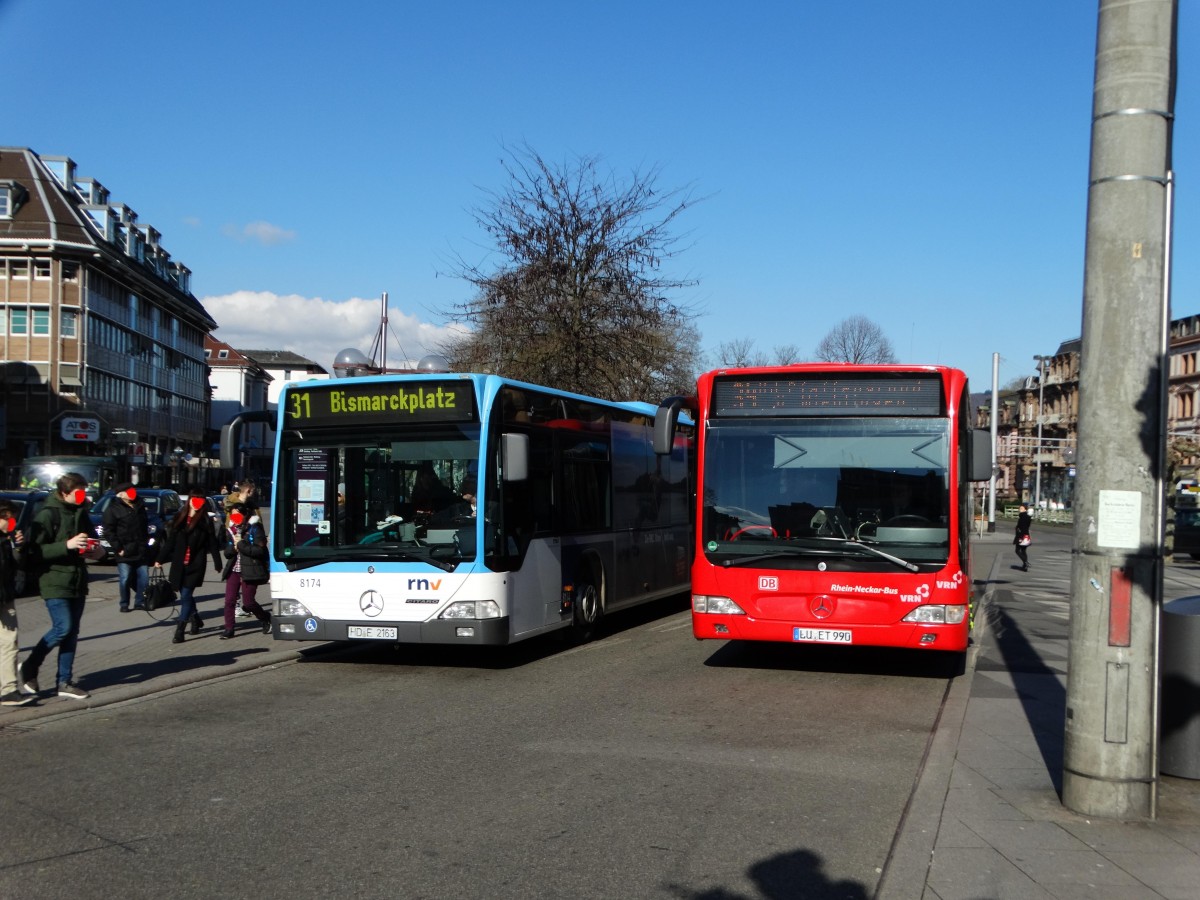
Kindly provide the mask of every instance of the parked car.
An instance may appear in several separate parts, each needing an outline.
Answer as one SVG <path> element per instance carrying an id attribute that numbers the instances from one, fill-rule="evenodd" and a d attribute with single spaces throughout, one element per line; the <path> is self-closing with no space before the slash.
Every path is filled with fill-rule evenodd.
<path id="1" fill-rule="evenodd" d="M 214 518 L 216 525 L 216 532 L 219 539 L 223 536 L 226 515 L 224 507 L 225 495 L 211 495 L 207 497 L 207 512 Z"/>
<path id="2" fill-rule="evenodd" d="M 147 512 L 147 521 L 151 539 L 157 541 L 165 527 L 181 508 L 184 501 L 175 490 L 155 488 L 145 489 L 137 488 L 137 497 L 142 500 Z M 103 532 L 103 515 L 109 504 L 117 501 L 115 493 L 109 490 L 95 501 L 89 513 L 96 532 L 106 552 L 103 562 L 115 562 L 116 558 L 112 547 Z"/>
<path id="3" fill-rule="evenodd" d="M 28 539 L 30 524 L 50 492 L 42 489 L 18 489 L 14 490 L 0 490 L 0 498 L 11 505 L 17 511 L 16 520 L 16 530 L 22 531 Z M 24 570 L 18 568 L 15 578 L 17 596 L 23 596 L 36 590 L 34 579 L 28 576 Z"/>
<path id="4" fill-rule="evenodd" d="M 1176 557 L 1187 553 L 1194 559 L 1200 559 L 1200 507 L 1185 507 L 1176 509 L 1173 552 Z"/>

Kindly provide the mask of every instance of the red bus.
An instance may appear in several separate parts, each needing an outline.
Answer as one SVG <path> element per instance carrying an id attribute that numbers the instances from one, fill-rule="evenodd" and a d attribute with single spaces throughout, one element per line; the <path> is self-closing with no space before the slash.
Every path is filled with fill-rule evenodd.
<path id="1" fill-rule="evenodd" d="M 993 466 L 990 433 L 972 428 L 965 373 L 945 366 L 824 364 L 718 369 L 698 378 L 696 397 L 664 400 L 657 413 L 655 450 L 669 452 L 678 412 L 685 407 L 696 415 L 697 484 L 692 573 L 692 620 L 694 637 L 965 651 L 969 634 L 971 493 L 968 482 L 989 479 Z"/>

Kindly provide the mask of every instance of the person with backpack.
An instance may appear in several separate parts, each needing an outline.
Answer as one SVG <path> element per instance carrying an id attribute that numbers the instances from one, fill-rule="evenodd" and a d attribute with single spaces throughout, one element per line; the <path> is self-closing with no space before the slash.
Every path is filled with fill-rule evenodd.
<path id="1" fill-rule="evenodd" d="M 188 500 L 168 525 L 165 539 L 161 543 L 158 555 L 154 563 L 155 568 L 160 568 L 165 563 L 170 563 L 168 579 L 179 595 L 180 611 L 172 642 L 182 644 L 186 627 L 192 622 L 192 634 L 198 633 L 201 622 L 194 597 L 195 590 L 203 584 L 207 573 L 207 561 L 210 556 L 218 570 L 221 566 L 220 549 L 210 516 L 205 510 L 207 502 L 204 490 L 195 486 L 189 492 Z"/>
<path id="2" fill-rule="evenodd" d="M 23 564 L 24 550 L 24 534 L 16 529 L 16 511 L 11 504 L 0 500 L 0 706 L 23 706 L 35 702 L 37 697 L 20 693 L 19 686 L 18 659 L 19 647 L 15 581 L 17 568 Z"/>
<path id="3" fill-rule="evenodd" d="M 235 613 L 240 593 L 240 608 L 256 618 L 261 623 L 263 634 L 270 634 L 272 617 L 256 600 L 257 586 L 269 581 L 267 537 L 258 514 L 247 517 L 245 505 L 237 503 L 229 508 L 226 523 L 228 537 L 224 552 L 227 559 L 222 575 L 226 582 L 224 610 L 224 630 L 221 636 L 222 641 L 234 637 Z"/>
<path id="4" fill-rule="evenodd" d="M 41 665 L 52 649 L 58 648 L 56 696 L 85 700 L 91 695 L 72 679 L 74 658 L 88 589 L 87 559 L 99 559 L 106 553 L 96 537 L 88 512 L 87 480 L 79 473 L 68 472 L 58 478 L 55 491 L 50 493 L 32 522 L 26 550 L 32 557 L 28 563 L 37 574 L 39 589 L 50 615 L 51 627 L 35 646 L 20 668 L 20 690 L 27 695 L 39 694 L 38 674 Z"/>
<path id="5" fill-rule="evenodd" d="M 104 533 L 116 558 L 118 574 L 119 610 L 123 613 L 129 612 L 131 587 L 135 591 L 132 609 L 144 609 L 143 600 L 148 580 L 149 528 L 145 505 L 137 495 L 136 486 L 130 482 L 124 482 L 114 487 L 115 495 L 104 511 L 103 520 Z"/>

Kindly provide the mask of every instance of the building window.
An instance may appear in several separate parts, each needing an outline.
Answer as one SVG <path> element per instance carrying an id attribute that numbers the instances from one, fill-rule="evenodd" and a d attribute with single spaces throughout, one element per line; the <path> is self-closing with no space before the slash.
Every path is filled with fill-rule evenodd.
<path id="1" fill-rule="evenodd" d="M 67 309 L 65 308 L 60 310 L 60 333 L 63 338 L 73 338 L 77 337 L 78 312 L 73 309 Z"/>
<path id="2" fill-rule="evenodd" d="M 51 261 L 48 259 L 34 259 L 34 278 L 40 280 L 47 280 L 51 278 Z"/>
<path id="3" fill-rule="evenodd" d="M 6 307 L 0 307 L 0 336 L 5 336 L 8 332 L 8 311 Z"/>
<path id="4" fill-rule="evenodd" d="M 33 334 L 36 336 L 50 336 L 50 310 L 47 308 L 33 308 Z"/>
<path id="5" fill-rule="evenodd" d="M 218 359 L 227 359 L 229 355 L 229 351 L 226 349 L 222 349 L 218 351 Z"/>
<path id="6" fill-rule="evenodd" d="M 29 280 L 29 264 L 28 260 L 14 260 L 9 261 L 10 278 L 16 280 Z"/>
<path id="7" fill-rule="evenodd" d="M 63 262 L 61 267 L 63 281 L 70 282 L 74 282 L 78 280 L 79 264 L 74 262 Z"/>
<path id="8" fill-rule="evenodd" d="M 23 308 L 11 308 L 9 312 L 10 316 L 9 320 L 10 324 L 9 335 L 20 336 L 28 335 L 28 310 Z"/>
<path id="9" fill-rule="evenodd" d="M 1184 393 L 1178 395 L 1178 410 L 1179 418 L 1184 419 L 1191 419 L 1194 415 L 1194 393 Z"/>

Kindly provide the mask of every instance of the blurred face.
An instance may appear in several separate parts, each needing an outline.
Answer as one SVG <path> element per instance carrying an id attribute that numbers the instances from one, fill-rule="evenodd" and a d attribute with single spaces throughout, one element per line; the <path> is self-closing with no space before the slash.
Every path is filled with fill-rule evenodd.
<path id="1" fill-rule="evenodd" d="M 235 526 L 240 526 L 244 520 L 244 514 L 239 510 L 232 510 L 229 516 L 230 523 Z"/>
<path id="2" fill-rule="evenodd" d="M 82 488 L 77 488 L 64 495 L 67 502 L 77 505 L 82 505 L 87 499 L 86 491 Z"/>
<path id="3" fill-rule="evenodd" d="M 192 497 L 188 499 L 190 508 L 193 512 L 198 512 L 205 506 L 205 499 L 202 497 Z"/>
<path id="4" fill-rule="evenodd" d="M 136 500 L 137 494 L 136 488 L 130 487 L 119 495 L 131 502 Z"/>
<path id="5" fill-rule="evenodd" d="M 16 519 L 10 515 L 0 516 L 0 533 L 12 533 L 16 527 Z"/>

